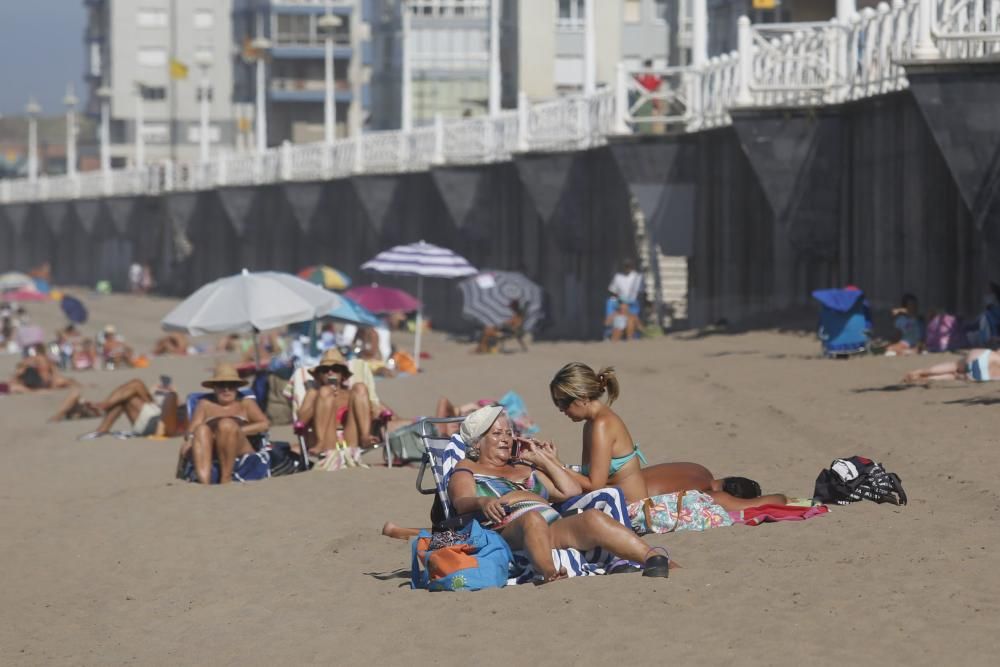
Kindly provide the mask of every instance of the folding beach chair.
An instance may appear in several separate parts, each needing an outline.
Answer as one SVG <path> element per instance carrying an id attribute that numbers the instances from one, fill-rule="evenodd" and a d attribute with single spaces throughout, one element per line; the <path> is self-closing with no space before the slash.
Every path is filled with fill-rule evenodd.
<path id="1" fill-rule="evenodd" d="M 416 488 L 422 495 L 437 495 L 432 513 L 432 530 L 439 531 L 461 527 L 476 517 L 472 515 L 458 515 L 450 503 L 447 492 L 447 485 L 451 474 L 465 456 L 465 445 L 457 435 L 449 438 L 438 434 L 436 425 L 461 423 L 465 417 L 433 418 L 421 420 L 419 433 L 424 442 L 426 451 L 417 474 Z M 617 521 L 630 528 L 624 495 L 620 489 L 615 487 L 596 490 L 567 500 L 554 506 L 564 517 L 590 509 L 603 511 Z M 569 576 L 588 576 L 604 574 L 618 559 L 611 553 L 598 549 L 582 552 L 576 549 L 553 549 L 553 561 L 559 567 L 565 568 Z M 524 583 L 534 579 L 535 573 L 524 551 L 515 551 L 510 583 Z M 429 468 L 434 481 L 434 488 L 425 488 L 423 480 Z"/>
<path id="2" fill-rule="evenodd" d="M 872 326 L 868 304 L 861 289 L 834 289 L 816 290 L 811 294 L 821 305 L 817 335 L 821 342 L 823 354 L 828 357 L 844 357 L 868 352 L 870 348 L 870 337 Z"/>

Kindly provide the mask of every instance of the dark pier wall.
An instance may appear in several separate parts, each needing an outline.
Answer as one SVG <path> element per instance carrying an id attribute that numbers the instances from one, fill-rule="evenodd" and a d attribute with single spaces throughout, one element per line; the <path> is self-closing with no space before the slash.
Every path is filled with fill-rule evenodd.
<path id="1" fill-rule="evenodd" d="M 645 213 L 651 237 L 690 256 L 689 322 L 697 327 L 722 319 L 751 323 L 786 311 L 811 307 L 811 290 L 853 283 L 864 289 L 875 307 L 892 307 L 904 291 L 916 293 L 925 307 L 970 314 L 979 309 L 988 279 L 1000 278 L 1000 180 L 997 156 L 972 180 L 959 141 L 983 149 L 969 128 L 981 133 L 983 114 L 956 114 L 952 126 L 940 109 L 939 81 L 958 80 L 953 72 L 923 74 L 919 96 L 908 90 L 834 108 L 740 110 L 730 127 L 681 136 L 617 140 L 607 147 L 574 153 L 518 155 L 511 163 L 439 168 L 420 173 L 362 176 L 328 182 L 294 183 L 148 197 L 0 206 L 0 270 L 24 270 L 50 260 L 56 283 L 90 285 L 103 278 L 122 288 L 130 261 L 150 262 L 163 293 L 183 296 L 210 280 L 245 269 L 294 271 L 313 263 L 331 264 L 361 283 L 375 281 L 412 288 L 411 281 L 361 273 L 360 264 L 388 246 L 422 240 L 453 248 L 479 268 L 519 270 L 544 286 L 547 303 L 541 338 L 590 339 L 600 337 L 606 286 L 621 260 L 637 256 L 632 204 Z M 430 280 L 425 287 L 426 311 L 438 328 L 464 330 L 459 293 L 453 281 Z"/>

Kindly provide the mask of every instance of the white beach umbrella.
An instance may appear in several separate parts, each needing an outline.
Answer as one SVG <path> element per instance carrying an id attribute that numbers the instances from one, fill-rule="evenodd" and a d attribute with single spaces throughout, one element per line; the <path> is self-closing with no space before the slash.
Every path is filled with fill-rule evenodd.
<path id="1" fill-rule="evenodd" d="M 413 244 L 396 246 L 380 253 L 370 260 L 362 264 L 362 268 L 386 274 L 417 276 L 417 300 L 423 301 L 423 277 L 448 278 L 458 278 L 474 275 L 479 272 L 466 259 L 448 249 L 421 241 Z M 422 309 L 417 309 L 416 335 L 414 346 L 415 360 L 418 370 L 420 365 L 420 353 L 422 322 Z"/>
<path id="2" fill-rule="evenodd" d="M 340 296 L 293 275 L 279 272 L 250 272 L 244 269 L 242 273 L 206 284 L 172 310 L 162 321 L 163 329 L 181 331 L 194 335 L 235 332 L 250 332 L 254 334 L 256 351 L 256 332 L 314 319 L 341 305 Z"/>

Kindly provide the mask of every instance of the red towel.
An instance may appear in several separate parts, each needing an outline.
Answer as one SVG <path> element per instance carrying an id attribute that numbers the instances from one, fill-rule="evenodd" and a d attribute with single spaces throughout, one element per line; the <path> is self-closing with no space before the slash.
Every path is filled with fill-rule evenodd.
<path id="1" fill-rule="evenodd" d="M 778 505 L 764 505 L 742 511 L 742 517 L 738 519 L 734 516 L 734 521 L 750 526 L 756 526 L 765 522 L 790 521 L 799 521 L 823 515 L 829 511 L 828 507 L 824 505 L 805 507 Z"/>

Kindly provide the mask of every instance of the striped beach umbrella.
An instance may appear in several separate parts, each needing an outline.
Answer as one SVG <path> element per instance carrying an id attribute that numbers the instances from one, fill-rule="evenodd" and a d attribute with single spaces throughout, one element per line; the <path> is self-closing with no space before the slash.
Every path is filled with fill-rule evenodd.
<path id="1" fill-rule="evenodd" d="M 332 267 L 325 265 L 308 266 L 297 273 L 298 277 L 331 290 L 344 290 L 351 286 L 351 280 L 347 275 Z"/>
<path id="2" fill-rule="evenodd" d="M 479 273 L 466 259 L 448 249 L 421 241 L 413 244 L 397 246 L 382 252 L 363 264 L 361 268 L 391 275 L 415 276 L 417 280 L 417 299 L 422 302 L 423 282 L 424 277 L 445 278 L 461 278 Z M 414 347 L 414 356 L 419 371 L 422 322 L 422 309 L 417 309 L 416 333 Z"/>
<path id="3" fill-rule="evenodd" d="M 511 302 L 516 300 L 520 304 L 525 320 L 524 329 L 531 332 L 543 316 L 543 297 L 542 288 L 521 273 L 504 271 L 488 271 L 462 281 L 459 285 L 463 298 L 463 316 L 488 326 L 498 326 L 509 320 L 512 316 Z"/>

